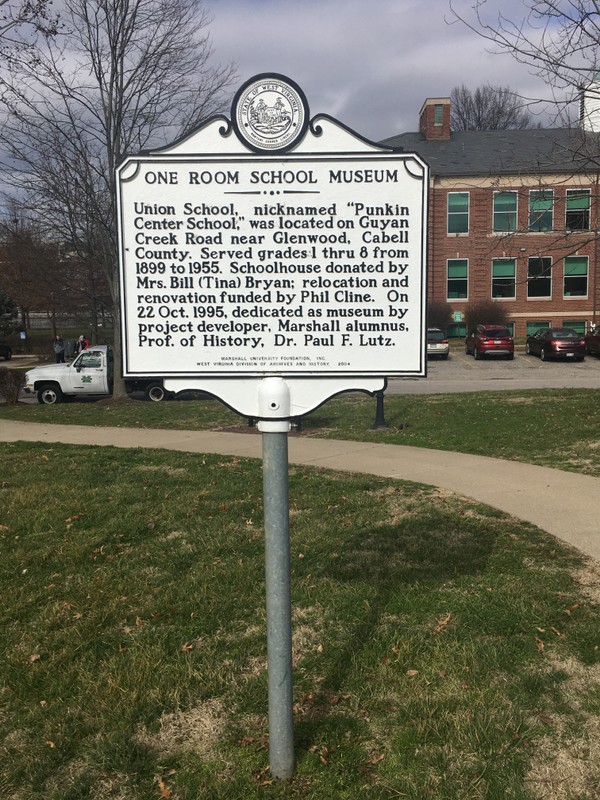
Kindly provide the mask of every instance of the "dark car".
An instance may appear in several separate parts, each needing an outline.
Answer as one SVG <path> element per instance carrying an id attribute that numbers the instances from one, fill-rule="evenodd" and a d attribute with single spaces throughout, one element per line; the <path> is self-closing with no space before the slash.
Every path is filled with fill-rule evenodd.
<path id="1" fill-rule="evenodd" d="M 592 354 L 600 356 L 600 325 L 594 328 L 584 336 L 585 339 L 586 351 L 588 354 Z"/>
<path id="2" fill-rule="evenodd" d="M 514 359 L 514 340 L 507 326 L 487 324 L 478 324 L 474 330 L 465 338 L 465 350 L 466 354 L 472 354 L 476 360 L 488 355 L 494 355 L 503 356 L 509 359 Z"/>
<path id="3" fill-rule="evenodd" d="M 542 361 L 551 358 L 562 358 L 583 361 L 585 356 L 586 344 L 584 337 L 571 328 L 545 328 L 537 331 L 526 339 L 526 353 L 538 355 Z"/>
<path id="4" fill-rule="evenodd" d="M 12 350 L 10 346 L 4 343 L 0 343 L 0 356 L 6 360 L 10 360 L 12 357 Z"/>
<path id="5" fill-rule="evenodd" d="M 435 356 L 439 356 L 445 360 L 448 358 L 449 350 L 449 342 L 447 337 L 442 330 L 435 328 L 427 328 L 427 353 L 428 357 Z"/>

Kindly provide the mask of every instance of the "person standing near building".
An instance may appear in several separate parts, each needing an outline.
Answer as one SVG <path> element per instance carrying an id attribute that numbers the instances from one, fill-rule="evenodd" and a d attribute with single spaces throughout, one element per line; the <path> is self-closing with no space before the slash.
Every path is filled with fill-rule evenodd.
<path id="1" fill-rule="evenodd" d="M 67 339 L 64 343 L 65 343 L 65 360 L 71 361 L 75 355 L 76 349 L 76 344 L 75 340 L 71 339 Z"/>
<path id="2" fill-rule="evenodd" d="M 56 363 L 65 363 L 65 346 L 61 335 L 56 334 L 54 342 L 53 347 L 55 354 Z"/>
<path id="3" fill-rule="evenodd" d="M 75 348 L 76 354 L 80 353 L 84 350 L 88 349 L 89 345 L 88 340 L 83 336 L 85 335 L 80 335 Z"/>

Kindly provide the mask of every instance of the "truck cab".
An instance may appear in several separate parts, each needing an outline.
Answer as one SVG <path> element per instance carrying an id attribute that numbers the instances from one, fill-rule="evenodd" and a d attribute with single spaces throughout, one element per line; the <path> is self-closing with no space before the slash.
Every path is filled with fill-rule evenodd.
<path id="1" fill-rule="evenodd" d="M 93 347 L 84 351 L 69 365 L 69 369 L 65 375 L 65 385 L 62 393 L 69 395 L 86 394 L 111 394 L 113 381 L 113 354 L 110 348 Z"/>

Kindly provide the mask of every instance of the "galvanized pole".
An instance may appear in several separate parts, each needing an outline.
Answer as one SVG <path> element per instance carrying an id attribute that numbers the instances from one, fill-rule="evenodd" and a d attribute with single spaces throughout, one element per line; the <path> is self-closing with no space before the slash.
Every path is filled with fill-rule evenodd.
<path id="1" fill-rule="evenodd" d="M 270 770 L 275 778 L 290 779 L 294 771 L 293 716 L 290 560 L 288 488 L 288 448 L 287 433 L 263 433 L 263 475 L 265 543 L 267 631 L 269 739 Z"/>
<path id="2" fill-rule="evenodd" d="M 294 773 L 292 650 L 288 475 L 288 445 L 289 419 L 280 418 L 289 414 L 290 399 L 287 385 L 280 378 L 267 378 L 262 381 L 259 391 L 260 402 L 263 413 L 273 418 L 259 420 L 258 427 L 262 434 L 263 460 L 263 491 L 265 546 L 268 679 L 269 754 L 271 774 L 276 778 L 288 781 Z"/>

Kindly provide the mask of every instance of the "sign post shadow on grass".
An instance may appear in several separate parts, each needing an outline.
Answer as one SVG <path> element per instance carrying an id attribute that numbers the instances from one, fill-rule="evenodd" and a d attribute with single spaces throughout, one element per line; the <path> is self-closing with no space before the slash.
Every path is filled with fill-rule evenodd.
<path id="1" fill-rule="evenodd" d="M 241 85 L 232 102 L 231 119 L 218 115 L 170 146 L 127 157 L 117 170 L 123 377 L 160 377 L 167 391 L 199 390 L 213 395 L 242 416 L 255 419 L 262 435 L 266 582 L 270 769 L 275 778 L 289 780 L 294 774 L 291 599 L 288 483 L 288 435 L 292 423 L 341 392 L 362 391 L 383 398 L 387 377 L 426 376 L 425 305 L 428 168 L 418 155 L 369 142 L 325 113 L 312 118 L 303 91 L 287 77 L 272 73 L 255 76 Z"/>

